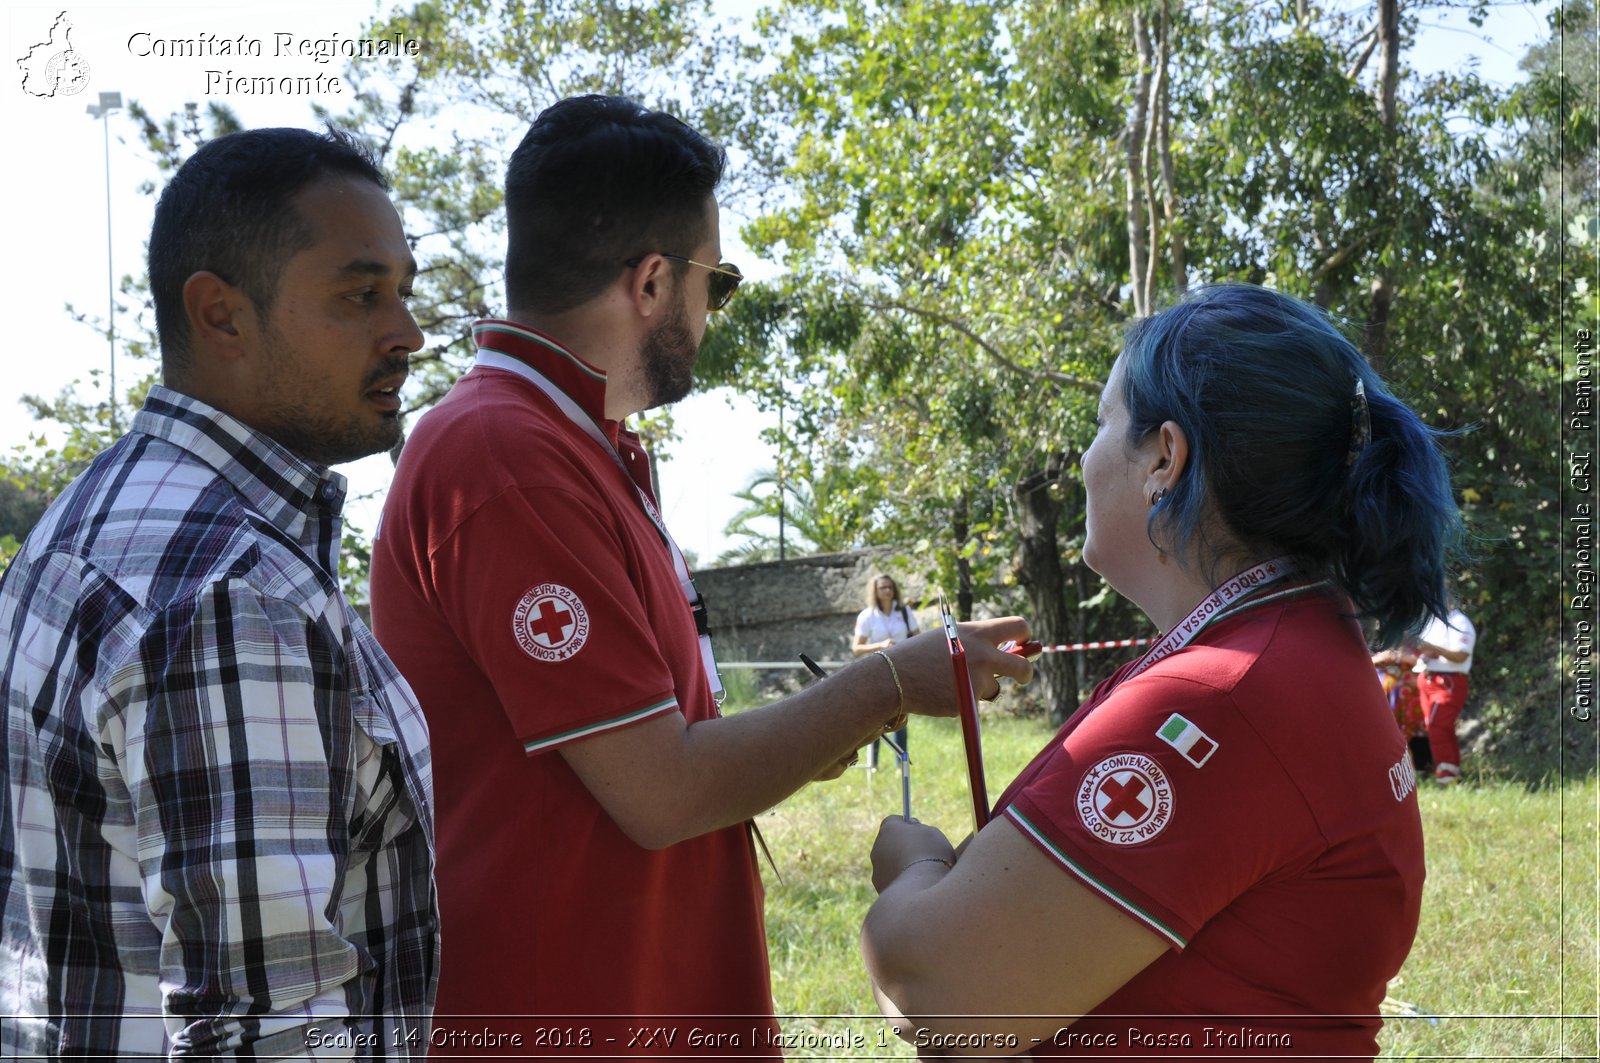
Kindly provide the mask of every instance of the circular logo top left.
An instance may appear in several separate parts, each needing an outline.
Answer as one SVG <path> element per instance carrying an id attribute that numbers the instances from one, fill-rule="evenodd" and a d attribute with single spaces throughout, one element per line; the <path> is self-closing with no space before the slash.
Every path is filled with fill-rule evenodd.
<path id="1" fill-rule="evenodd" d="M 513 634 L 522 650 L 534 659 L 546 662 L 558 662 L 572 657 L 582 649 L 589 636 L 590 622 L 587 610 L 578 596 L 566 586 L 550 583 L 533 586 L 520 598 L 514 610 L 512 621 Z"/>
<path id="2" fill-rule="evenodd" d="M 85 56 L 74 48 L 72 41 L 73 25 L 66 11 L 61 11 L 50 27 L 46 39 L 31 44 L 24 53 L 16 58 L 16 67 L 21 73 L 21 89 L 29 95 L 46 98 L 76 95 L 89 87 L 90 67 Z"/>
<path id="3" fill-rule="evenodd" d="M 84 90 L 89 85 L 89 65 L 77 51 L 64 51 L 51 56 L 46 65 L 45 80 L 47 84 L 53 87 L 55 95 L 74 95 Z"/>

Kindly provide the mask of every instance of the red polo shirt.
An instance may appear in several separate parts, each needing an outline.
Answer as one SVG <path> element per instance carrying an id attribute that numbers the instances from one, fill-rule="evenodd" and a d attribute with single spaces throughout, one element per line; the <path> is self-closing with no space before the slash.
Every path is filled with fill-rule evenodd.
<path id="1" fill-rule="evenodd" d="M 1003 795 L 997 807 L 1067 873 L 1170 942 L 1170 950 L 1036 1055 L 1108 1054 L 1124 1058 L 1372 1058 L 1380 1003 L 1409 951 L 1418 923 L 1424 873 L 1421 824 L 1407 747 L 1389 712 L 1349 604 L 1317 590 L 1243 611 L 1203 631 L 1196 642 L 1121 683 L 1131 664 L 1105 683 Z"/>
<path id="2" fill-rule="evenodd" d="M 480 346 L 534 368 L 576 403 L 622 454 L 622 466 L 532 382 L 512 371 L 478 365 L 420 422 L 407 440 L 376 538 L 372 568 L 373 629 L 418 694 L 430 724 L 435 772 L 442 954 L 438 1014 L 575 1016 L 571 1021 L 523 1024 L 524 1041 L 509 1051 L 583 1055 L 682 1050 L 690 1031 L 716 1028 L 696 1016 L 739 1015 L 726 1029 L 743 1032 L 731 1048 L 748 1055 L 757 1030 L 774 1030 L 763 922 L 763 891 L 746 827 L 725 828 L 656 852 L 642 849 L 621 832 L 560 756 L 561 747 L 665 713 L 680 712 L 690 724 L 717 716 L 691 615 L 663 538 L 640 504 L 639 489 L 650 490 L 647 458 L 636 437 L 603 419 L 605 376 L 547 338 L 509 322 L 481 322 L 474 332 Z M 504 1019 L 438 1019 L 439 1031 L 513 1030 Z M 645 1026 L 680 1029 L 674 1045 L 636 1035 Z"/>

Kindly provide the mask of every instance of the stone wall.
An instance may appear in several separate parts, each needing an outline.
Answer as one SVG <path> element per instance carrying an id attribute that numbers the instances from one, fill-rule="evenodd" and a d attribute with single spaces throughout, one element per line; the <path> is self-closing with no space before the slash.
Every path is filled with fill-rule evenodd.
<path id="1" fill-rule="evenodd" d="M 855 616 L 865 606 L 867 581 L 886 568 L 900 585 L 903 595 L 915 602 L 922 597 L 921 581 L 885 565 L 880 554 L 850 553 L 823 555 L 702 570 L 693 577 L 706 601 L 718 662 L 796 662 L 801 651 L 819 661 L 849 661 Z M 936 609 L 921 609 L 917 615 L 924 629 L 936 615 Z"/>

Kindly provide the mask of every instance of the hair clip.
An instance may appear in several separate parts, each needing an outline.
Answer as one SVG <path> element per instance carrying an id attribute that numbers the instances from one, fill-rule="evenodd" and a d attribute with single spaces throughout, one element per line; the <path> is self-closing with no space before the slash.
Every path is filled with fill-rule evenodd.
<path id="1" fill-rule="evenodd" d="M 1350 441 L 1345 463 L 1347 467 L 1354 464 L 1360 452 L 1371 440 L 1371 427 L 1370 410 L 1363 381 L 1357 376 L 1351 402 L 1351 418 Z"/>

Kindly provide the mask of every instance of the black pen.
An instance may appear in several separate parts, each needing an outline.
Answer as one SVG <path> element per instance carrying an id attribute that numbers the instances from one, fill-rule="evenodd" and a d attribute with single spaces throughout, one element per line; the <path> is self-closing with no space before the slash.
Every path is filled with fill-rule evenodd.
<path id="1" fill-rule="evenodd" d="M 896 742 L 892 734 L 885 734 L 880 737 L 895 754 L 902 782 L 903 817 L 907 822 L 911 821 L 910 801 L 909 758 L 907 751 Z M 800 653 L 799 658 L 813 674 L 820 678 L 826 677 L 826 672 L 805 653 Z"/>
<path id="2" fill-rule="evenodd" d="M 911 822 L 910 805 L 909 760 L 907 752 L 896 742 L 891 734 L 884 734 L 881 739 L 894 751 L 901 776 L 903 805 L 903 817 L 907 822 Z M 818 678 L 825 678 L 827 674 L 825 670 L 806 654 L 802 652 L 798 657 L 811 673 Z"/>

